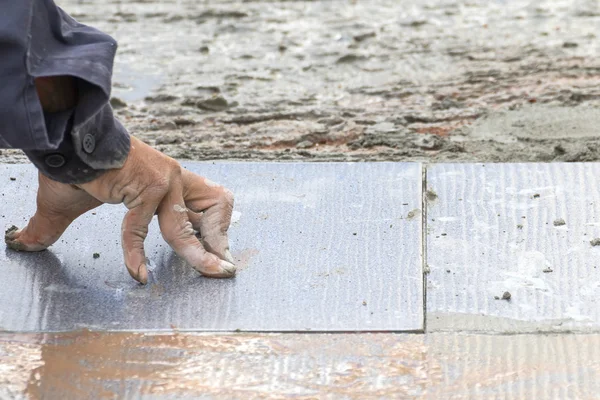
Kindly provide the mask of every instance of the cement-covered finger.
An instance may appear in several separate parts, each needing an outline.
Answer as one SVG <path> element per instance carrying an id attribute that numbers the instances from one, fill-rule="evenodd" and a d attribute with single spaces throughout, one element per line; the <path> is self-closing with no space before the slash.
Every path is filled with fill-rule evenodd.
<path id="1" fill-rule="evenodd" d="M 163 237 L 174 250 L 181 257 L 195 269 L 206 276 L 218 278 L 225 278 L 232 277 L 235 273 L 235 265 L 221 259 L 217 256 L 206 251 L 202 244 L 196 237 L 192 224 L 188 218 L 188 211 L 180 193 L 179 197 L 174 190 L 171 194 L 166 197 L 158 212 L 159 224 Z"/>

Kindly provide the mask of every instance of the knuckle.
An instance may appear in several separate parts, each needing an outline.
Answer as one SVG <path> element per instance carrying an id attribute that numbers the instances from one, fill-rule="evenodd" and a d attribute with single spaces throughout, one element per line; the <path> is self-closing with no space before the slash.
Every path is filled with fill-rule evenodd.
<path id="1" fill-rule="evenodd" d="M 185 222 L 185 223 L 181 225 L 177 228 L 169 231 L 162 231 L 161 233 L 164 240 L 165 240 L 172 248 L 174 244 L 179 243 L 188 239 L 194 235 L 193 225 L 189 222 Z"/>
<path id="2" fill-rule="evenodd" d="M 175 178 L 176 179 L 177 179 L 181 178 L 182 174 L 182 168 L 180 164 L 175 160 L 171 158 L 167 158 L 165 161 L 165 169 L 167 172 L 167 176 L 171 179 Z"/>
<path id="3" fill-rule="evenodd" d="M 149 188 L 152 192 L 158 194 L 158 195 L 162 195 L 166 194 L 169 190 L 170 186 L 169 179 L 163 175 L 158 175 L 154 178 L 153 182 Z"/>
<path id="4" fill-rule="evenodd" d="M 142 240 L 138 240 L 133 243 L 139 246 L 143 246 L 143 240 L 147 237 L 148 233 L 148 227 L 146 226 L 135 226 L 130 229 L 129 233 L 134 237 Z"/>
<path id="5" fill-rule="evenodd" d="M 228 204 L 233 206 L 235 200 L 235 196 L 233 192 L 230 190 L 226 188 L 223 188 L 223 192 L 222 197 L 223 201 Z"/>
<path id="6" fill-rule="evenodd" d="M 137 223 L 130 218 L 125 218 L 123 222 L 122 229 L 122 236 L 125 238 L 129 238 L 136 242 L 143 244 L 143 240 L 147 237 L 149 231 L 149 227 L 143 224 Z"/>
<path id="7" fill-rule="evenodd" d="M 202 243 L 208 252 L 214 253 L 222 249 L 227 246 L 227 237 L 225 232 L 220 230 L 213 234 L 202 239 Z"/>
<path id="8" fill-rule="evenodd" d="M 129 210 L 149 205 L 158 205 L 163 198 L 165 197 L 169 190 L 170 186 L 168 179 L 162 176 L 155 174 L 151 179 L 149 184 L 144 187 L 129 186 L 124 188 L 121 192 L 124 202 Z"/>

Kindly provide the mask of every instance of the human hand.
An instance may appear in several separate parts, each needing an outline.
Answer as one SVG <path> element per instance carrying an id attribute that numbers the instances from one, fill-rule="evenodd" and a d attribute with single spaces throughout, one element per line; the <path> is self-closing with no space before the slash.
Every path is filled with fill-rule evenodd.
<path id="1" fill-rule="evenodd" d="M 169 245 L 196 270 L 208 277 L 225 278 L 234 276 L 236 268 L 230 252 L 227 234 L 234 202 L 232 192 L 181 167 L 178 162 L 132 137 L 130 154 L 122 168 L 110 170 L 90 183 L 78 185 L 62 184 L 40 174 L 36 212 L 24 229 L 8 229 L 5 239 L 8 247 L 21 251 L 42 251 L 57 241 L 72 222 L 78 217 L 104 203 L 116 204 L 123 203 L 129 210 L 123 220 L 121 237 L 125 264 L 131 276 L 142 284 L 146 284 L 148 277 L 144 244 L 152 217 L 157 214 L 162 235 Z M 195 236 L 195 231 L 200 232 L 201 240 Z"/>

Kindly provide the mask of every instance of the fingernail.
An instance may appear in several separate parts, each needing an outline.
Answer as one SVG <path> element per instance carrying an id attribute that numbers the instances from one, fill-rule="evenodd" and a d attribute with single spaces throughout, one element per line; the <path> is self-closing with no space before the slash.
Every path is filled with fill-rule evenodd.
<path id="1" fill-rule="evenodd" d="M 148 280 L 148 277 L 147 268 L 145 264 L 141 264 L 139 268 L 138 267 L 138 272 L 137 274 L 138 280 L 142 285 L 146 285 Z"/>
<path id="2" fill-rule="evenodd" d="M 16 240 L 16 236 L 19 231 L 20 231 L 19 228 L 13 225 L 5 231 L 5 243 L 7 247 L 15 251 L 25 251 L 26 249 L 25 245 L 24 245 L 20 242 Z"/>
<path id="3" fill-rule="evenodd" d="M 235 275 L 237 268 L 234 264 L 225 261 L 221 261 L 220 265 L 222 269 L 222 270 L 226 272 L 228 276 L 232 277 Z"/>
<path id="4" fill-rule="evenodd" d="M 8 239 L 8 237 L 5 241 L 7 247 L 15 251 L 21 252 L 22 251 L 27 251 L 27 249 L 25 245 L 20 242 L 16 240 Z"/>
<path id="5" fill-rule="evenodd" d="M 224 256 L 226 261 L 233 264 L 235 263 L 235 261 L 229 249 L 228 248 L 225 252 Z"/>

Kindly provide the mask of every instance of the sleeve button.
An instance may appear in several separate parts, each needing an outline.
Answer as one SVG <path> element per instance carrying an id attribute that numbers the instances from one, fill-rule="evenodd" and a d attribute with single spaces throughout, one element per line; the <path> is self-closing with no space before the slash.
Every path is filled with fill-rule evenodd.
<path id="1" fill-rule="evenodd" d="M 86 153 L 90 154 L 91 153 L 95 150 L 95 139 L 93 135 L 91 134 L 86 134 L 83 139 L 83 149 Z"/>
<path id="2" fill-rule="evenodd" d="M 59 168 L 65 165 L 66 161 L 63 155 L 56 153 L 49 155 L 45 157 L 45 163 L 50 167 L 55 168 Z"/>

